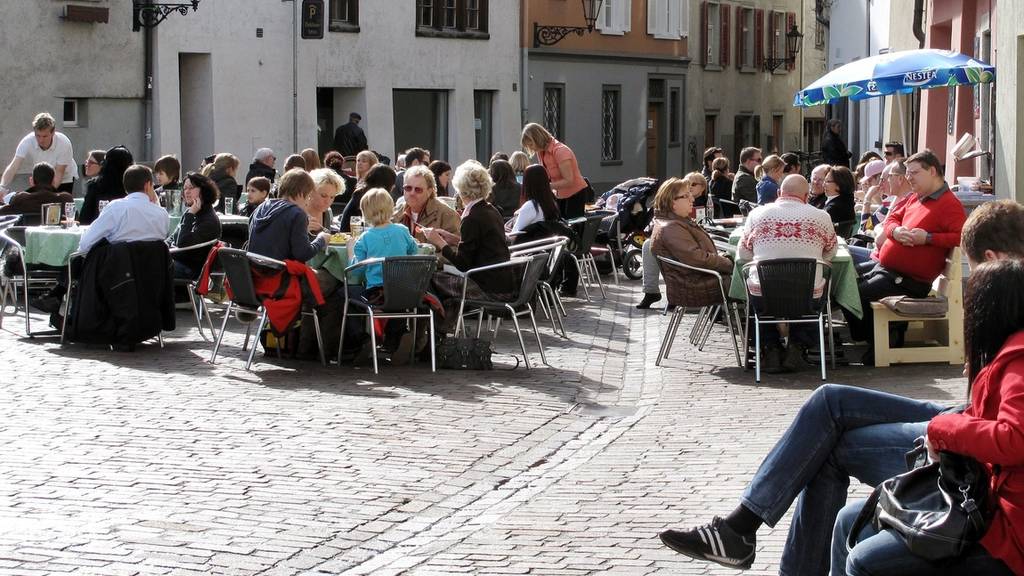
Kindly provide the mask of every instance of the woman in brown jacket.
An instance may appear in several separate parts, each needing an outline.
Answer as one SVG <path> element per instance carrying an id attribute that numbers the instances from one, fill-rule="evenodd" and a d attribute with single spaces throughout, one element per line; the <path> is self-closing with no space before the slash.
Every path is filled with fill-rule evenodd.
<path id="1" fill-rule="evenodd" d="M 704 177 L 698 173 L 691 173 L 682 179 L 670 178 L 661 185 L 655 197 L 655 220 L 652 241 L 652 253 L 692 266 L 716 271 L 722 274 L 723 289 L 728 292 L 733 266 L 731 261 L 718 253 L 710 236 L 691 218 L 693 199 L 703 193 L 707 186 Z M 701 307 L 722 302 L 722 292 L 714 276 L 676 267 L 666 266 L 661 269 L 665 277 L 669 305 L 689 307 Z"/>

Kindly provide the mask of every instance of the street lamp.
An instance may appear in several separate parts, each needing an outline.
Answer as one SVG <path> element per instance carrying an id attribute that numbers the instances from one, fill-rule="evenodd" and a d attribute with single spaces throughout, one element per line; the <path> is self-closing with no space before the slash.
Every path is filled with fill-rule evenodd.
<path id="1" fill-rule="evenodd" d="M 534 24 L 533 47 L 548 46 L 556 44 L 570 34 L 574 33 L 581 37 L 586 33 L 593 32 L 596 21 L 604 0 L 581 0 L 586 27 L 568 26 L 553 26 L 541 25 L 536 22 Z"/>
<path id="2" fill-rule="evenodd" d="M 803 36 L 794 23 L 791 28 L 786 34 L 786 57 L 780 58 L 775 58 L 769 57 L 764 59 L 763 64 L 764 71 L 771 73 L 784 64 L 791 64 L 795 62 L 795 58 L 801 47 L 801 40 Z"/>
<path id="3" fill-rule="evenodd" d="M 200 0 L 190 0 L 186 3 L 154 3 L 148 0 L 133 0 L 133 31 L 137 31 L 143 28 L 154 28 L 164 21 L 172 12 L 177 12 L 183 15 L 187 15 L 190 7 L 193 12 L 197 11 Z"/>

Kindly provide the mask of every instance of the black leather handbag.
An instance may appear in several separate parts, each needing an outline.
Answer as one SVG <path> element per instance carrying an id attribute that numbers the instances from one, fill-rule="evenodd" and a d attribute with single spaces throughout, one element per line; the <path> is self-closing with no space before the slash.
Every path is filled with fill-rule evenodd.
<path id="1" fill-rule="evenodd" d="M 901 536 L 912 553 L 931 562 L 958 557 L 983 537 L 988 528 L 992 516 L 989 504 L 989 475 L 986 469 L 973 458 L 941 451 L 938 460 L 887 480 L 874 490 L 854 523 L 847 541 L 848 550 L 853 548 L 863 527 L 872 521 L 876 528 L 893 530 Z M 919 448 L 923 450 L 923 438 L 918 438 Z"/>
<path id="2" fill-rule="evenodd" d="M 478 370 L 489 370 L 493 369 L 492 358 L 493 351 L 488 341 L 472 337 L 448 337 L 441 341 L 436 350 L 436 360 L 438 368 L 453 369 Z"/>

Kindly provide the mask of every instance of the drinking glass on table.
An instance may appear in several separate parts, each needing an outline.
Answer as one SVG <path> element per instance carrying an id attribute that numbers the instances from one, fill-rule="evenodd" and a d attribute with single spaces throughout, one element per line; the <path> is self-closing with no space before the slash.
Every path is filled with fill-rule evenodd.
<path id="1" fill-rule="evenodd" d="M 75 218 L 75 202 L 65 203 L 64 209 L 66 224 L 68 227 L 72 227 L 76 225 Z"/>
<path id="2" fill-rule="evenodd" d="M 234 198 L 230 197 L 224 198 L 225 206 L 225 215 L 229 215 L 234 213 Z"/>
<path id="3" fill-rule="evenodd" d="M 350 216 L 350 232 L 353 237 L 357 237 L 361 235 L 363 231 L 363 218 L 360 216 Z"/>
<path id="4" fill-rule="evenodd" d="M 107 200 L 100 200 L 98 203 L 98 212 L 100 212 L 100 214 L 109 203 L 109 201 Z"/>

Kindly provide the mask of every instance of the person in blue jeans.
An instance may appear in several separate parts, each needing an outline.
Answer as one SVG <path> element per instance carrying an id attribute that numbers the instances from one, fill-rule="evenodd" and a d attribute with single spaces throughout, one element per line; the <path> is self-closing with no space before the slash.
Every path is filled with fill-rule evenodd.
<path id="1" fill-rule="evenodd" d="M 762 524 L 775 525 L 796 500 L 796 506 L 779 568 L 780 575 L 824 575 L 829 573 L 832 533 L 838 513 L 845 505 L 851 477 L 873 487 L 886 479 L 906 471 L 905 455 L 918 437 L 924 435 L 929 421 L 948 407 L 930 402 L 920 401 L 868 389 L 828 384 L 812 393 L 787 430 L 766 457 L 741 498 L 739 506 L 724 518 L 715 517 L 711 522 L 689 530 L 666 530 L 659 535 L 663 543 L 673 550 L 696 559 L 714 562 L 733 568 L 750 568 L 755 557 L 756 532 Z M 962 246 L 972 269 L 980 262 L 1009 258 L 1024 259 L 1024 207 L 1011 200 L 989 202 L 975 210 L 962 228 Z"/>

